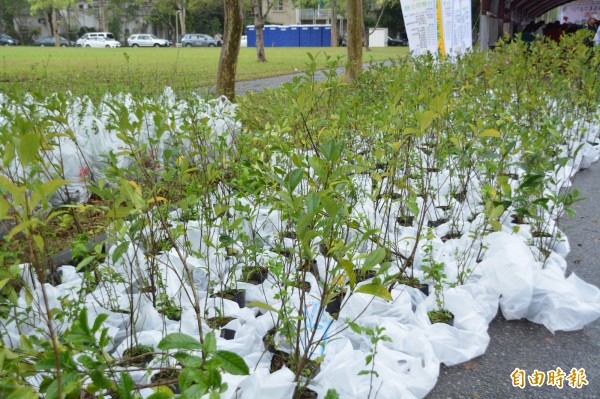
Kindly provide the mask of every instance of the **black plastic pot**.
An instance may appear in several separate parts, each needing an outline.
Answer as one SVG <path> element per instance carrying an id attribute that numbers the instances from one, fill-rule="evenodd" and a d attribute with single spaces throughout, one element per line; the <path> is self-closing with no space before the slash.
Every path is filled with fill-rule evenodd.
<path id="1" fill-rule="evenodd" d="M 237 303 L 241 309 L 242 308 L 245 307 L 246 302 L 245 299 L 245 294 L 246 294 L 245 290 L 237 290 L 233 289 L 235 290 L 230 290 L 218 292 L 214 293 L 209 296 L 212 298 L 222 298 L 231 300 Z"/>
<path id="2" fill-rule="evenodd" d="M 231 329 L 226 328 L 222 328 L 220 333 L 220 337 L 225 339 L 227 340 L 231 340 L 235 338 L 236 331 Z"/>

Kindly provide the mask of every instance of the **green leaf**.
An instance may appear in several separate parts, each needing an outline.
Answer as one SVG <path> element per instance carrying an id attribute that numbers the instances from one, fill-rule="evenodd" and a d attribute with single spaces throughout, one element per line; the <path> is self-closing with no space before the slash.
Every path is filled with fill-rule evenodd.
<path id="1" fill-rule="evenodd" d="M 38 399 L 39 395 L 35 392 L 33 388 L 28 386 L 23 386 L 25 387 L 19 387 L 8 396 L 7 399 Z"/>
<path id="2" fill-rule="evenodd" d="M 135 383 L 131 376 L 127 373 L 120 373 L 121 377 L 119 383 L 117 387 L 117 391 L 119 395 L 120 399 L 135 399 L 131 393 L 135 388 Z"/>
<path id="3" fill-rule="evenodd" d="M 115 263 L 126 253 L 129 247 L 129 242 L 123 242 L 117 246 L 113 252 L 112 257 L 112 262 Z"/>
<path id="4" fill-rule="evenodd" d="M 163 338 L 158 344 L 158 348 L 162 350 L 182 349 L 183 350 L 201 350 L 202 346 L 198 340 L 188 335 L 181 333 L 171 333 Z"/>
<path id="5" fill-rule="evenodd" d="M 208 386 L 204 384 L 197 384 L 191 386 L 184 391 L 183 390 L 179 398 L 182 399 L 196 399 L 200 398 L 206 394 L 208 390 Z"/>
<path id="6" fill-rule="evenodd" d="M 204 349 L 207 354 L 211 354 L 215 352 L 217 347 L 215 334 L 212 330 L 205 335 L 204 340 Z"/>
<path id="7" fill-rule="evenodd" d="M 293 192 L 300 183 L 302 181 L 304 174 L 304 170 L 305 169 L 299 168 L 290 172 L 286 178 L 288 184 L 288 188 L 290 192 Z"/>
<path id="8" fill-rule="evenodd" d="M 175 354 L 174 353 L 173 357 L 180 362 L 182 366 L 186 367 L 199 368 L 201 367 L 203 363 L 203 359 L 201 357 L 188 354 L 188 353 L 183 352 L 179 352 Z"/>
<path id="9" fill-rule="evenodd" d="M 345 259 L 339 259 L 338 261 L 339 263 L 343 268 L 347 275 L 349 279 L 350 287 L 353 289 L 356 284 L 356 276 L 355 271 L 354 271 L 356 267 L 352 261 Z"/>
<path id="10" fill-rule="evenodd" d="M 310 192 L 306 197 L 306 204 L 307 212 L 309 213 L 313 213 L 319 210 L 320 208 L 320 200 L 319 195 L 315 192 Z"/>
<path id="11" fill-rule="evenodd" d="M 50 196 L 54 194 L 59 188 L 68 184 L 69 182 L 68 180 L 56 179 L 55 180 L 51 180 L 42 184 L 40 187 L 40 191 L 42 192 L 44 196 Z"/>
<path id="12" fill-rule="evenodd" d="M 27 133 L 20 137 L 19 143 L 17 151 L 19 156 L 19 160 L 22 166 L 25 167 L 28 165 L 36 158 L 38 150 L 40 146 L 40 136 L 35 133 Z"/>
<path id="13" fill-rule="evenodd" d="M 499 131 L 495 129 L 487 129 L 478 134 L 481 137 L 488 137 L 501 138 L 501 135 Z"/>
<path id="14" fill-rule="evenodd" d="M 90 333 L 89 324 L 88 326 L 87 308 L 83 307 L 80 312 L 78 317 L 78 321 L 80 326 L 83 331 L 89 335 Z"/>
<path id="15" fill-rule="evenodd" d="M 435 112 L 429 110 L 424 112 L 420 115 L 420 130 L 421 132 L 425 132 L 431 125 L 435 116 Z"/>
<path id="16" fill-rule="evenodd" d="M 296 226 L 296 230 L 299 234 L 298 235 L 308 228 L 313 220 L 314 216 L 314 213 L 310 213 L 302 216 L 299 221 L 298 221 Z"/>
<path id="17" fill-rule="evenodd" d="M 237 375 L 249 375 L 249 369 L 243 358 L 235 353 L 227 351 L 220 350 L 216 351 L 214 357 L 219 360 L 224 371 L 230 374 Z"/>
<path id="18" fill-rule="evenodd" d="M 357 288 L 355 292 L 358 293 L 363 293 L 375 296 L 390 301 L 393 299 L 389 291 L 379 282 L 370 282 L 372 283 L 362 285 Z"/>
<path id="19" fill-rule="evenodd" d="M 90 376 L 94 384 L 99 388 L 113 390 L 115 387 L 115 383 L 109 379 L 105 376 L 103 371 L 96 369 L 90 373 Z"/>
<path id="20" fill-rule="evenodd" d="M 329 196 L 325 195 L 324 194 L 321 198 L 321 202 L 326 211 L 330 217 L 335 217 L 338 213 L 340 209 L 340 207 L 339 203 Z"/>
<path id="21" fill-rule="evenodd" d="M 504 207 L 502 204 L 495 207 L 494 207 L 488 216 L 491 219 L 496 219 L 502 215 L 504 211 Z"/>
<path id="22" fill-rule="evenodd" d="M 103 322 L 108 318 L 108 314 L 103 314 L 105 313 L 98 315 L 94 322 L 94 324 L 92 328 L 92 331 L 95 332 L 99 330 Z"/>
<path id="23" fill-rule="evenodd" d="M 164 386 L 159 386 L 161 387 L 157 387 L 158 391 L 149 396 L 147 399 L 169 399 L 174 397 L 173 393 L 168 387 Z"/>
<path id="24" fill-rule="evenodd" d="M 52 357 L 47 357 L 42 359 L 35 363 L 34 368 L 36 370 L 54 370 L 56 367 L 56 363 L 54 358 Z"/>
<path id="25" fill-rule="evenodd" d="M 339 395 L 335 389 L 329 389 L 326 393 L 325 398 L 323 399 L 338 399 L 340 398 Z"/>
<path id="26" fill-rule="evenodd" d="M 28 228 L 36 225 L 39 221 L 36 219 L 32 219 L 24 222 L 21 222 L 11 229 L 9 236 L 9 240 L 13 238 L 16 235 L 24 230 L 28 229 Z"/>
<path id="27" fill-rule="evenodd" d="M 84 259 L 77 265 L 76 270 L 77 271 L 79 271 L 87 266 L 93 262 L 96 258 L 96 256 L 94 255 L 90 255 Z"/>
<path id="28" fill-rule="evenodd" d="M 65 373 L 63 372 L 61 376 L 61 381 L 63 398 L 68 396 L 71 393 L 79 390 L 82 384 L 79 375 L 74 373 Z M 48 387 L 46 393 L 46 398 L 51 399 L 58 398 L 58 381 L 56 378 Z"/>
<path id="29" fill-rule="evenodd" d="M 5 278 L 7 279 L 0 280 L 0 292 L 4 287 L 10 280 L 10 278 Z"/>
<path id="30" fill-rule="evenodd" d="M 255 307 L 269 311 L 276 313 L 279 312 L 275 308 L 271 306 L 266 303 L 255 301 L 253 301 L 247 304 L 248 307 Z"/>
<path id="31" fill-rule="evenodd" d="M 361 271 L 364 272 L 371 269 L 375 266 L 380 263 L 385 259 L 386 253 L 385 249 L 381 248 L 378 248 L 367 255 L 364 262 L 363 266 L 361 267 Z"/>
<path id="32" fill-rule="evenodd" d="M 502 229 L 502 224 L 495 220 L 490 220 L 489 223 L 492 228 L 496 231 L 501 231 Z"/>

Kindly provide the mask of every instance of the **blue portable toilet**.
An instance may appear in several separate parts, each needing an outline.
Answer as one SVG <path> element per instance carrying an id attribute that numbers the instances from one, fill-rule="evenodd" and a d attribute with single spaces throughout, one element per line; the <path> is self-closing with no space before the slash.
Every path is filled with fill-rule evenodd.
<path id="1" fill-rule="evenodd" d="M 267 47 L 277 47 L 278 45 L 279 28 L 278 26 L 266 25 L 263 31 L 264 33 L 264 46 Z"/>
<path id="2" fill-rule="evenodd" d="M 292 47 L 299 47 L 300 45 L 300 27 L 296 26 L 289 26 L 287 32 L 287 41 L 286 39 L 287 46 Z"/>
<path id="3" fill-rule="evenodd" d="M 246 31 L 247 37 L 247 46 L 250 47 L 256 47 L 256 34 L 255 27 L 253 26 L 247 26 L 247 33 Z"/>
<path id="4" fill-rule="evenodd" d="M 280 26 L 279 28 L 278 47 L 290 47 L 289 43 L 288 45 L 289 40 L 288 36 L 289 28 L 288 26 Z"/>
<path id="5" fill-rule="evenodd" d="M 314 25 L 310 27 L 310 46 L 313 47 L 321 47 L 322 45 L 322 31 L 321 27 L 317 25 Z"/>
<path id="6" fill-rule="evenodd" d="M 321 27 L 322 31 L 322 46 L 325 47 L 331 47 L 331 26 L 329 25 L 324 25 Z"/>
<path id="7" fill-rule="evenodd" d="M 312 26 L 306 25 L 302 25 L 301 27 L 300 25 L 299 40 L 299 46 L 302 47 L 310 47 L 311 43 L 311 30 Z"/>

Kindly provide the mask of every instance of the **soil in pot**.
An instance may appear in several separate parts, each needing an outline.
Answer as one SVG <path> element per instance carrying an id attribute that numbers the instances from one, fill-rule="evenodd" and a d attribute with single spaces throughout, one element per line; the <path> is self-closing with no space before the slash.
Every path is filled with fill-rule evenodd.
<path id="1" fill-rule="evenodd" d="M 414 222 L 414 216 L 411 215 L 407 216 L 401 215 L 396 218 L 396 222 L 401 226 L 408 227 L 412 226 Z"/>
<path id="2" fill-rule="evenodd" d="M 424 295 L 429 296 L 429 285 L 424 283 L 421 283 L 419 279 L 415 277 L 403 276 L 399 278 L 398 277 L 398 282 L 407 286 L 414 288 L 419 289 Z"/>
<path id="3" fill-rule="evenodd" d="M 236 318 L 230 317 L 214 317 L 206 319 L 206 321 L 209 327 L 214 330 L 219 329 L 226 325 L 230 322 L 234 320 Z"/>
<path id="4" fill-rule="evenodd" d="M 123 353 L 123 357 L 122 364 L 128 366 L 134 366 L 143 367 L 147 366 L 154 356 L 152 347 L 147 345 L 137 345 L 127 349 Z"/>
<path id="5" fill-rule="evenodd" d="M 276 349 L 274 342 L 275 342 L 275 338 L 276 330 L 275 328 L 272 328 L 266 332 L 262 339 L 266 350 L 270 352 L 271 353 L 275 353 Z"/>
<path id="6" fill-rule="evenodd" d="M 552 234 L 546 232 L 540 231 L 534 231 L 530 234 L 535 238 L 551 238 L 552 236 Z"/>
<path id="7" fill-rule="evenodd" d="M 293 399 L 314 399 L 318 398 L 318 393 L 306 387 L 299 387 L 297 386 L 295 390 L 293 395 Z"/>
<path id="8" fill-rule="evenodd" d="M 210 295 L 211 298 L 222 298 L 234 301 L 238 304 L 240 308 L 245 307 L 245 290 L 233 289 L 230 290 L 217 292 Z"/>
<path id="9" fill-rule="evenodd" d="M 449 310 L 445 309 L 437 309 L 439 310 L 434 310 L 428 311 L 428 316 L 431 322 L 434 323 L 444 323 L 449 325 L 452 326 L 454 321 L 454 316 Z"/>
<path id="10" fill-rule="evenodd" d="M 462 236 L 462 234 L 458 232 L 454 231 L 449 231 L 447 234 L 441 237 L 442 242 L 445 242 L 451 239 L 460 239 Z"/>
<path id="11" fill-rule="evenodd" d="M 338 318 L 339 313 L 341 309 L 341 305 L 345 297 L 346 293 L 347 292 L 341 292 L 334 296 L 327 304 L 325 309 L 332 317 L 333 318 L 337 320 Z"/>
<path id="12" fill-rule="evenodd" d="M 355 269 L 354 271 L 356 278 L 356 283 L 357 283 L 373 278 L 377 275 L 377 271 L 375 270 L 368 270 L 363 273 L 360 269 Z"/>
<path id="13" fill-rule="evenodd" d="M 294 281 L 294 286 L 305 292 L 309 292 L 311 288 L 311 284 L 309 282 L 303 281 L 296 281 L 295 283 Z"/>
<path id="14" fill-rule="evenodd" d="M 435 228 L 443 224 L 448 222 L 448 219 L 442 218 L 443 219 L 433 220 L 429 220 L 427 224 L 427 226 L 431 228 Z"/>
<path id="15" fill-rule="evenodd" d="M 465 189 L 461 190 L 462 191 L 452 193 L 452 197 L 457 201 L 460 203 L 462 203 L 466 200 L 467 196 L 467 192 Z"/>
<path id="16" fill-rule="evenodd" d="M 529 224 L 524 215 L 516 214 L 512 214 L 511 217 L 511 222 L 514 224 Z"/>
<path id="17" fill-rule="evenodd" d="M 160 383 L 167 386 L 174 394 L 180 394 L 180 391 L 178 381 L 180 370 L 172 368 L 168 368 L 162 370 L 155 374 L 151 378 L 151 383 Z"/>
<path id="18" fill-rule="evenodd" d="M 256 267 L 243 268 L 242 273 L 242 280 L 254 285 L 258 285 L 263 283 L 268 277 L 269 271 L 267 267 L 254 266 Z"/>
<path id="19" fill-rule="evenodd" d="M 279 350 L 274 350 L 270 365 L 270 373 L 273 373 L 279 370 L 284 366 L 287 366 L 289 362 L 290 358 L 290 354 L 287 353 Z"/>
<path id="20" fill-rule="evenodd" d="M 305 258 L 299 268 L 300 271 L 312 273 L 315 277 L 318 281 L 319 279 L 319 273 L 316 259 L 309 260 Z"/>

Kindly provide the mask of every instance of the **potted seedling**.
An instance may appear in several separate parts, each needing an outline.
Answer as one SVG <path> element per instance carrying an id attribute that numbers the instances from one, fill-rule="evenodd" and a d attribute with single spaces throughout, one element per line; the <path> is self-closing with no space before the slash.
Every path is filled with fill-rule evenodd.
<path id="1" fill-rule="evenodd" d="M 433 282 L 436 306 L 436 309 L 428 311 L 429 320 L 433 323 L 444 323 L 452 325 L 454 316 L 449 310 L 445 308 L 444 297 L 444 289 L 443 284 L 446 278 L 446 274 L 444 272 L 444 262 L 436 262 L 433 257 L 433 249 L 431 244 L 427 244 L 425 248 L 426 255 L 425 264 L 421 266 L 425 277 Z"/>

